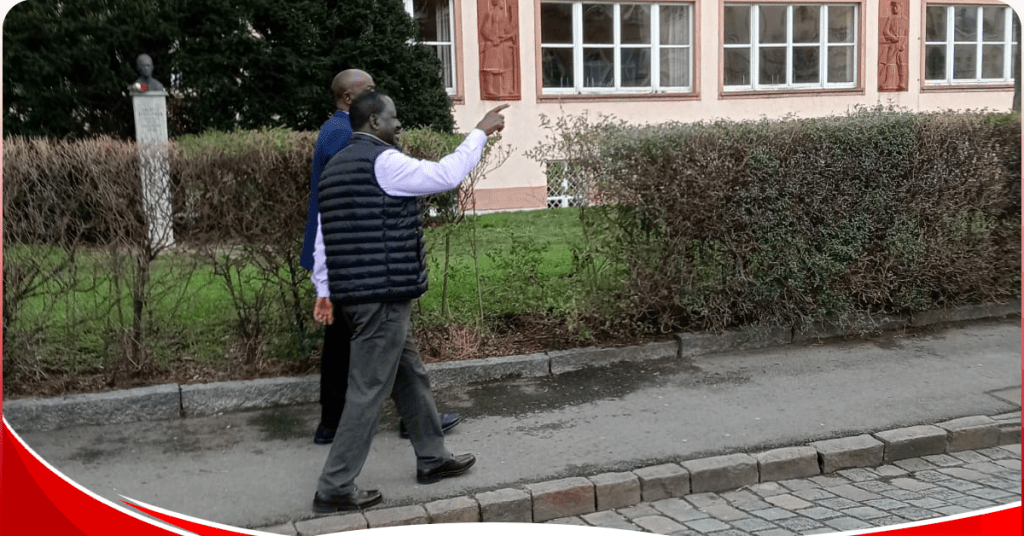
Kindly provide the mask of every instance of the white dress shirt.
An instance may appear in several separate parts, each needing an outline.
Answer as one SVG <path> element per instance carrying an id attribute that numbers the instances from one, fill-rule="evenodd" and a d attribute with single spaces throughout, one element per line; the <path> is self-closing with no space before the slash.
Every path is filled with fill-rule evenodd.
<path id="1" fill-rule="evenodd" d="M 412 158 L 395 149 L 387 149 L 376 158 L 374 165 L 374 171 L 379 185 L 384 192 L 394 197 L 416 197 L 446 191 L 457 187 L 479 162 L 488 137 L 481 129 L 474 129 L 454 151 L 437 162 Z M 314 249 L 314 264 L 311 279 L 316 289 L 317 297 L 330 297 L 326 261 L 326 256 L 319 213 Z M 372 136 L 368 134 L 357 132 L 353 136 Z"/>

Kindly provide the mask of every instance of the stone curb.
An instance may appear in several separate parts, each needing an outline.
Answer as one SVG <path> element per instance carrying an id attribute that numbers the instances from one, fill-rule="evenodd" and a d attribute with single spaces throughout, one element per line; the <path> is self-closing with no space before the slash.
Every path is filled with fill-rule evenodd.
<path id="1" fill-rule="evenodd" d="M 293 404 L 314 403 L 319 400 L 319 376 L 304 376 L 261 379 L 246 381 L 233 381 L 181 386 L 181 405 L 183 414 L 187 417 L 209 416 L 224 412 Z"/>
<path id="2" fill-rule="evenodd" d="M 407 524 L 458 522 L 507 522 L 530 523 L 596 513 L 664 499 L 702 496 L 712 492 L 739 490 L 758 483 L 830 475 L 840 470 L 879 466 L 883 462 L 965 450 L 964 445 L 973 450 L 1020 443 L 1020 434 L 999 434 L 999 424 L 1020 426 L 1020 411 L 993 416 L 971 416 L 932 425 L 921 425 L 811 442 L 806 446 L 783 447 L 752 454 L 734 453 L 639 468 L 625 472 L 603 473 L 587 477 L 569 477 L 431 502 L 424 505 L 408 505 L 321 517 L 258 529 L 278 534 L 313 536 L 342 531 Z"/>
<path id="3" fill-rule="evenodd" d="M 180 418 L 182 414 L 180 387 L 174 383 L 155 386 L 102 393 L 71 395 L 56 398 L 3 401 L 3 416 L 12 428 L 21 431 L 51 430 L 74 424 L 96 425 L 101 424 L 117 424 L 150 420 L 164 420 Z"/>
<path id="4" fill-rule="evenodd" d="M 900 329 L 950 322 L 987 319 L 1021 314 L 1021 301 L 1017 300 L 1006 304 L 987 304 L 924 312 L 914 316 L 848 319 L 849 329 L 842 331 L 827 323 L 791 328 L 733 330 L 720 333 L 684 333 L 676 335 L 676 340 L 623 348 L 586 348 L 516 356 L 495 357 L 456 362 L 426 364 L 432 384 L 439 387 L 506 378 L 544 377 L 595 366 L 607 366 L 615 363 L 672 358 L 685 359 L 721 352 L 782 346 L 795 342 L 818 340 L 868 331 Z M 316 402 L 319 395 L 319 374 L 295 377 L 223 382 L 197 385 L 165 385 L 95 394 L 72 395 L 48 399 L 28 398 L 3 402 L 3 416 L 11 427 L 19 431 L 48 431 L 71 425 L 92 425 L 207 416 L 225 412 Z M 997 424 L 994 432 L 990 429 L 981 433 L 1000 435 L 1001 431 Z"/>

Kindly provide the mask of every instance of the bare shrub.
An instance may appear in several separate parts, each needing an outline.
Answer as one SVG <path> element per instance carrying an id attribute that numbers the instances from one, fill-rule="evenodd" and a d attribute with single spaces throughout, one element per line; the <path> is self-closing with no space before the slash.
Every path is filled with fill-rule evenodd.
<path id="1" fill-rule="evenodd" d="M 475 186 L 490 173 L 502 166 L 511 154 L 512 146 L 501 143 L 500 136 L 489 137 L 478 164 L 456 189 L 424 197 L 421 201 L 421 209 L 428 223 L 441 226 L 443 241 L 441 307 L 441 314 L 444 321 L 452 322 L 452 314 L 450 309 L 448 287 L 452 271 L 451 250 L 453 235 L 457 227 L 466 221 L 466 214 L 476 213 L 475 196 Z M 413 129 L 402 133 L 403 152 L 414 158 L 436 161 L 453 152 L 464 139 L 465 135 L 443 133 L 425 129 Z M 482 292 L 475 229 L 473 224 L 470 234 L 470 241 L 477 292 L 477 328 L 479 329 L 484 316 Z"/>
<path id="2" fill-rule="evenodd" d="M 139 152 L 133 143 L 99 137 L 75 142 L 14 138 L 5 141 L 4 182 L 4 231 L 7 244 L 4 270 L 5 342 L 34 341 L 30 346 L 21 345 L 21 360 L 52 371 L 104 368 L 111 374 L 138 372 L 154 363 L 145 338 L 155 322 L 147 304 L 155 297 L 150 274 L 150 264 L 166 247 L 166 241 L 147 232 L 147 219 L 141 194 Z M 30 321 L 20 315 L 23 304 L 49 304 L 49 310 L 35 313 Z"/>
<path id="3" fill-rule="evenodd" d="M 314 297 L 307 272 L 298 265 L 310 187 L 310 169 L 316 133 L 298 133 L 276 129 L 263 131 L 241 131 L 229 134 L 215 133 L 179 140 L 172 152 L 172 166 L 180 215 L 177 226 L 184 241 L 222 282 L 230 297 L 236 319 L 235 337 L 230 354 L 246 365 L 259 367 L 265 357 L 267 344 L 274 344 L 279 354 L 309 357 L 315 343 L 308 320 Z"/>

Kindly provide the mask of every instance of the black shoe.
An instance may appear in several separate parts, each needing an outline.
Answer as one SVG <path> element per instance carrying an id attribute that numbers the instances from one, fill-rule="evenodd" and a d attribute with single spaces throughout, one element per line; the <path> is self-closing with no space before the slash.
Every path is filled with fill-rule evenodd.
<path id="1" fill-rule="evenodd" d="M 320 498 L 318 493 L 315 494 L 313 505 L 313 512 L 317 514 L 328 514 L 343 511 L 364 509 L 382 502 L 382 494 L 377 490 L 361 490 L 357 488 L 355 490 L 337 498 L 326 500 Z"/>
<path id="2" fill-rule="evenodd" d="M 445 478 L 461 475 L 474 465 L 475 461 L 474 455 L 470 454 L 462 454 L 450 458 L 439 467 L 425 471 L 417 470 L 417 481 L 421 484 L 428 484 L 435 483 Z"/>
<path id="3" fill-rule="evenodd" d="M 322 422 L 318 426 L 314 435 L 314 443 L 322 445 L 332 443 L 338 428 L 332 428 L 325 426 Z"/>
<path id="4" fill-rule="evenodd" d="M 440 414 L 442 432 L 446 433 L 460 423 L 462 419 L 461 413 L 455 412 Z M 401 438 L 408 439 L 410 437 L 402 419 L 399 420 L 399 432 Z"/>

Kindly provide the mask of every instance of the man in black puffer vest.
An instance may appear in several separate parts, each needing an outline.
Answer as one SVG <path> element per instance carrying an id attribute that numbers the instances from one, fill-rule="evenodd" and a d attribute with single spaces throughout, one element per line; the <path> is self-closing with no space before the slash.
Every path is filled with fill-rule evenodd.
<path id="1" fill-rule="evenodd" d="M 452 455 L 445 447 L 441 423 L 411 328 L 411 303 L 428 289 L 424 244 L 417 197 L 456 188 L 479 161 L 487 136 L 504 128 L 503 105 L 488 112 L 455 152 L 435 163 L 408 158 L 396 146 L 402 128 L 392 99 L 374 91 L 362 94 L 350 105 L 350 118 L 354 132 L 349 146 L 330 160 L 318 184 L 319 221 L 314 252 L 313 280 L 318 295 L 313 317 L 320 323 L 346 322 L 352 332 L 348 389 L 338 431 L 321 474 L 312 510 L 320 514 L 369 507 L 383 500 L 378 490 L 360 490 L 354 483 L 364 464 L 379 422 L 382 401 L 390 393 L 406 426 L 417 457 L 417 482 L 427 484 L 464 473 L 476 462 L 473 454 Z"/>

